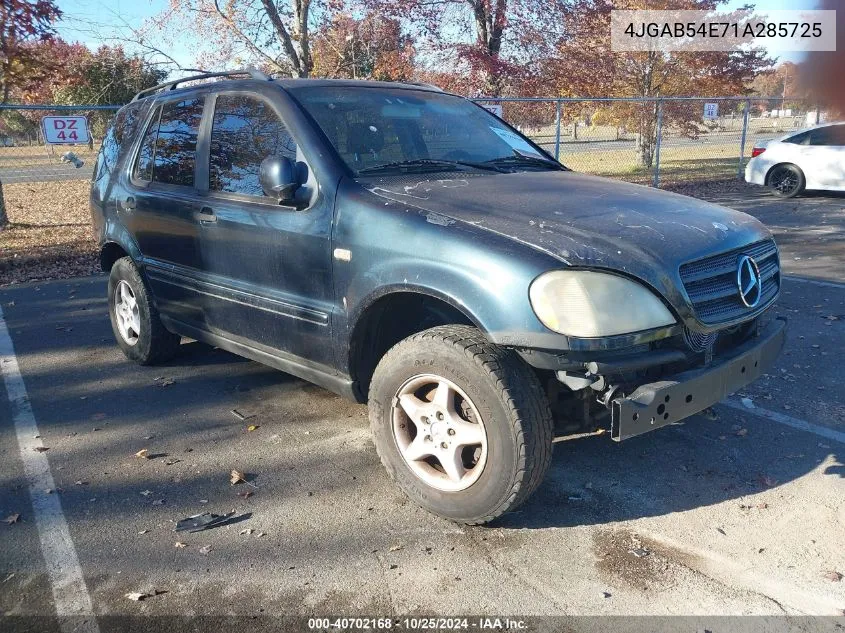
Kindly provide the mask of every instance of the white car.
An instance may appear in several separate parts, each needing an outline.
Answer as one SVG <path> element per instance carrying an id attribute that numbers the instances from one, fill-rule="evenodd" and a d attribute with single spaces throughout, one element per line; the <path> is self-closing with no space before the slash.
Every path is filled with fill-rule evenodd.
<path id="1" fill-rule="evenodd" d="M 790 134 L 768 142 L 759 142 L 752 150 L 751 159 L 745 168 L 745 180 L 750 183 L 768 186 L 774 194 L 783 197 L 793 197 L 805 190 L 845 191 L 845 123 L 840 122 L 820 125 Z"/>

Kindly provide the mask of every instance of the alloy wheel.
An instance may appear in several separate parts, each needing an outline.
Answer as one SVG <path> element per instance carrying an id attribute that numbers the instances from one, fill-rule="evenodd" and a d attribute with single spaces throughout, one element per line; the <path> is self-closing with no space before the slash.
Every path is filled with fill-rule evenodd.
<path id="1" fill-rule="evenodd" d="M 118 331 L 122 339 L 129 345 L 135 345 L 138 341 L 141 331 L 139 307 L 134 293 L 129 283 L 124 280 L 120 280 L 115 288 L 114 297 L 114 313 Z"/>
<path id="2" fill-rule="evenodd" d="M 440 490 L 454 492 L 465 490 L 478 480 L 486 464 L 488 453 L 487 436 L 483 421 L 476 407 L 463 390 L 450 380 L 436 375 L 427 374 L 413 377 L 401 386 L 393 401 L 392 419 L 394 439 L 400 454 L 411 471 L 427 485 Z"/>

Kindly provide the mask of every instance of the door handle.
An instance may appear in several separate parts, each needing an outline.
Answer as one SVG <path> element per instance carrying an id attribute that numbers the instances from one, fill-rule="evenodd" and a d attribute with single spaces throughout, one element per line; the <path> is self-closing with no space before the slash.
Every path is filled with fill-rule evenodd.
<path id="1" fill-rule="evenodd" d="M 199 211 L 194 213 L 194 218 L 199 221 L 200 224 L 205 225 L 215 223 L 217 222 L 217 217 L 214 212 L 211 208 L 207 206 L 203 206 Z"/>
<path id="2" fill-rule="evenodd" d="M 135 198 L 129 195 L 124 201 L 122 206 L 124 210 L 130 211 L 134 210 L 136 205 Z"/>

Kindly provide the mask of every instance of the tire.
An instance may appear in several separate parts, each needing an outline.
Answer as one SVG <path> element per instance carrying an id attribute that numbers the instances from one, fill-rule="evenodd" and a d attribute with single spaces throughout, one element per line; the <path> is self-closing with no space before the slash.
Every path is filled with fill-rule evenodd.
<path id="1" fill-rule="evenodd" d="M 770 171 L 767 177 L 767 184 L 774 195 L 784 198 L 791 198 L 797 196 L 804 190 L 806 182 L 805 177 L 801 169 L 792 164 L 785 163 L 774 166 Z"/>
<path id="2" fill-rule="evenodd" d="M 411 336 L 390 349 L 380 361 L 372 378 L 369 394 L 369 415 L 376 449 L 388 473 L 402 490 L 417 504 L 436 515 L 464 524 L 481 524 L 489 522 L 524 502 L 538 486 L 550 465 L 552 451 L 553 423 L 548 400 L 535 373 L 516 353 L 491 343 L 475 328 L 461 324 L 436 327 Z M 442 464 L 450 461 L 449 455 L 458 455 L 460 465 L 451 474 L 465 472 L 460 480 L 451 477 Z M 410 460 L 402 456 L 441 449 L 446 457 L 442 463 L 437 455 Z M 445 420 L 439 412 L 444 400 L 437 395 L 443 385 L 451 386 L 447 400 Z M 483 438 L 481 443 L 460 447 L 462 438 Z M 417 445 L 421 432 L 424 439 Z"/>
<path id="3" fill-rule="evenodd" d="M 151 298 L 151 294 L 145 281 L 130 257 L 123 257 L 115 262 L 111 269 L 108 285 L 108 303 L 110 319 L 114 336 L 119 346 L 128 359 L 142 365 L 150 365 L 166 361 L 173 357 L 179 349 L 181 337 L 168 331 L 161 322 L 158 312 Z M 127 329 L 127 319 L 133 322 Z"/>

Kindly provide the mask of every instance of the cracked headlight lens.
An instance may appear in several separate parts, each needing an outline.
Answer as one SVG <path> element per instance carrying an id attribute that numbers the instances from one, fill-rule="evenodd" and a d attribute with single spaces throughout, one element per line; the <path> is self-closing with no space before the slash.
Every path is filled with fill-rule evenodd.
<path id="1" fill-rule="evenodd" d="M 565 270 L 544 273 L 532 282 L 529 291 L 530 303 L 539 320 L 549 329 L 569 336 L 589 338 L 624 334 L 675 324 L 675 319 L 660 299 L 644 285 L 618 275 L 586 270 Z"/>

